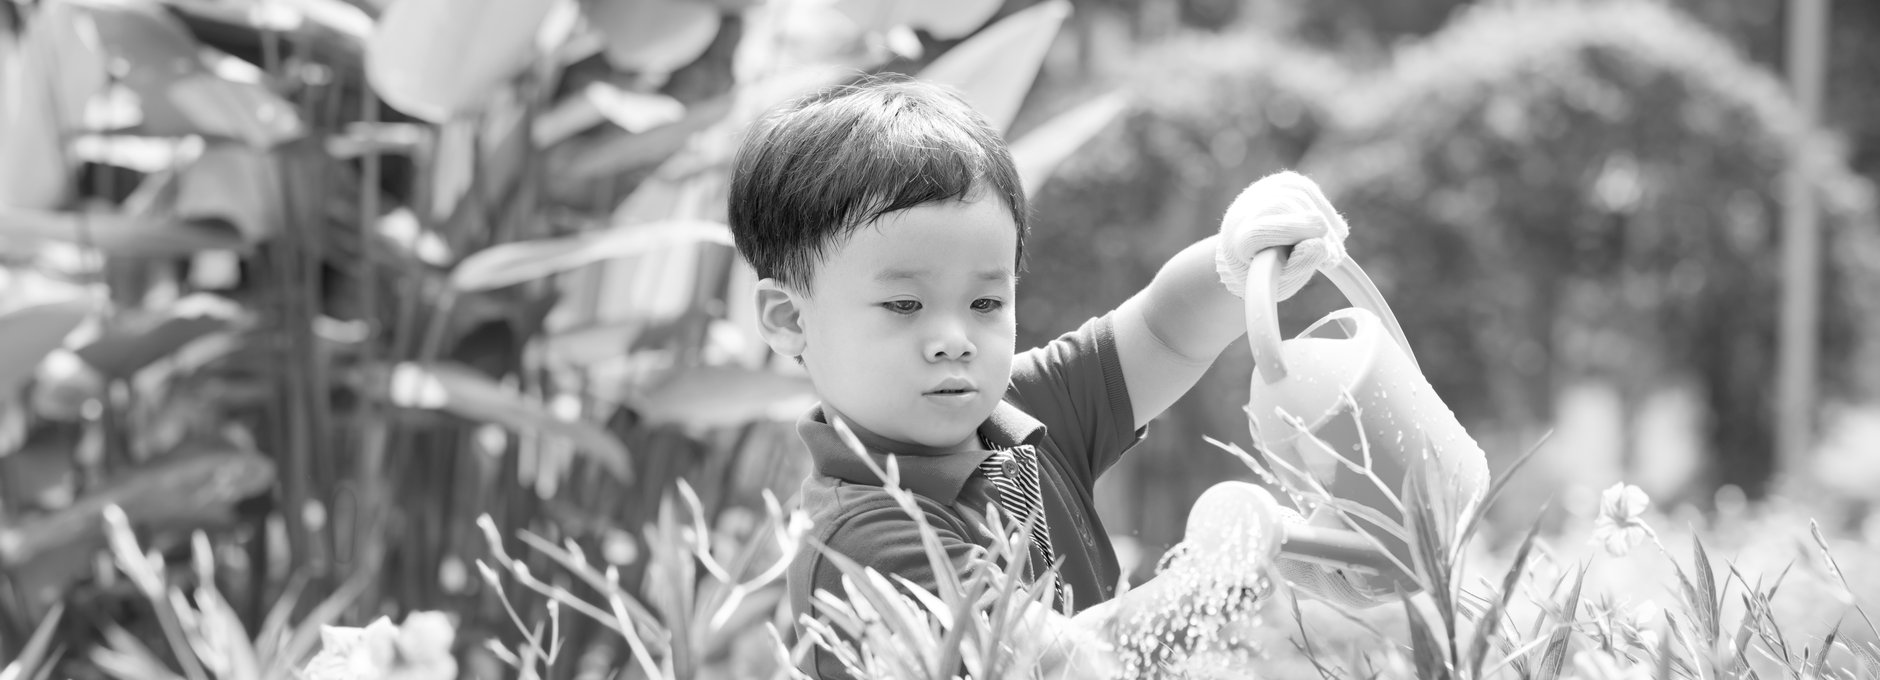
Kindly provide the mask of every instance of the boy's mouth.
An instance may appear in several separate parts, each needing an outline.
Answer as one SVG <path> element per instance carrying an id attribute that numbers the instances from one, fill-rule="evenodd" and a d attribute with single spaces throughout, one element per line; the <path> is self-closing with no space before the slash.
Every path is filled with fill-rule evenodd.
<path id="1" fill-rule="evenodd" d="M 923 394 L 934 396 L 966 395 L 976 393 L 976 389 L 971 382 L 958 378 L 949 378 L 936 385 Z"/>

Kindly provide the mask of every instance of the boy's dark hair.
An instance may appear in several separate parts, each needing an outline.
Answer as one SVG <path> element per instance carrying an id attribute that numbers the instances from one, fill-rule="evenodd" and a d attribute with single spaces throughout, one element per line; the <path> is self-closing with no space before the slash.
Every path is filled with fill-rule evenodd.
<path id="1" fill-rule="evenodd" d="M 753 124 L 734 160 L 727 212 L 737 249 L 762 278 L 772 278 L 807 293 L 813 268 L 840 238 L 888 213 L 938 201 L 968 199 L 985 190 L 1004 201 L 1016 224 L 1020 263 L 1027 226 L 1026 199 L 1014 162 L 1001 136 L 959 96 L 945 87 L 900 76 L 871 76 L 851 84 L 829 87 L 782 107 Z"/>

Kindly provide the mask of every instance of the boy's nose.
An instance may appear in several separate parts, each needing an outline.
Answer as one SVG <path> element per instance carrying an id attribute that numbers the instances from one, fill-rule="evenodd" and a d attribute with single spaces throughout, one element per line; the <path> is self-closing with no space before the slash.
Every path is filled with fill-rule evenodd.
<path id="1" fill-rule="evenodd" d="M 930 360 L 940 360 L 949 359 L 958 360 L 970 358 L 975 354 L 976 348 L 964 330 L 955 324 L 942 329 L 929 341 L 926 354 Z"/>

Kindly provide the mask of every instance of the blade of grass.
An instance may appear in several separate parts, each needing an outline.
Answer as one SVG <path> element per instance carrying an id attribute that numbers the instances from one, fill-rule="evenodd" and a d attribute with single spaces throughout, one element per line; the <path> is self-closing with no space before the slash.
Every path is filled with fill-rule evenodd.
<path id="1" fill-rule="evenodd" d="M 1654 680 L 1671 680 L 1672 676 L 1674 657 L 1672 643 L 1673 634 L 1668 625 L 1661 631 L 1653 676 Z"/>
<path id="2" fill-rule="evenodd" d="M 916 621 L 904 605 L 905 600 L 879 572 L 871 568 L 863 566 L 854 560 L 830 548 L 820 541 L 814 541 L 813 545 L 829 563 L 834 565 L 852 581 L 847 593 L 848 597 L 864 599 L 878 613 L 889 628 L 902 635 L 919 636 L 925 631 L 929 637 L 923 640 L 930 645 L 936 641 L 930 639 L 931 628 Z"/>
<path id="3" fill-rule="evenodd" d="M 1861 641 L 1852 646 L 1860 660 L 1860 672 L 1859 677 L 1865 680 L 1870 680 L 1874 678 L 1880 678 L 1880 646 L 1868 641 Z"/>
<path id="4" fill-rule="evenodd" d="M 1320 662 L 1320 655 L 1314 648 L 1310 637 L 1304 624 L 1302 612 L 1299 606 L 1297 598 L 1289 598 L 1293 617 L 1300 634 L 1300 640 L 1298 648 L 1312 664 L 1323 680 L 1335 680 L 1330 670 Z"/>
<path id="5" fill-rule="evenodd" d="M 958 608 L 963 605 L 956 586 L 960 581 L 960 575 L 940 540 L 938 534 L 926 520 L 925 513 L 920 510 L 912 494 L 897 485 L 884 485 L 883 488 L 898 505 L 915 520 L 917 532 L 920 537 L 925 555 L 940 587 L 938 595 L 951 608 Z M 853 453 L 880 479 L 886 480 L 890 478 L 890 473 L 876 462 L 861 449 L 853 449 Z M 898 474 L 893 477 L 898 480 Z"/>
<path id="6" fill-rule="evenodd" d="M 1804 676 L 1808 676 L 1811 669 L 1814 671 L 1814 675 L 1821 676 L 1827 672 L 1827 662 L 1835 644 L 1839 625 L 1839 621 L 1837 621 L 1835 628 L 1831 628 L 1825 636 L 1821 647 L 1801 670 Z"/>
<path id="7" fill-rule="evenodd" d="M 1504 666 L 1514 668 L 1518 677 L 1525 678 L 1532 678 L 1532 671 L 1527 660 L 1529 654 L 1541 648 L 1543 644 L 1550 642 L 1551 632 L 1548 637 L 1537 636 L 1518 647 L 1510 645 L 1508 651 L 1501 660 L 1477 677 L 1484 678 L 1494 678 Z"/>
<path id="8" fill-rule="evenodd" d="M 1454 594 L 1452 587 L 1453 565 L 1447 558 L 1453 553 L 1444 542 L 1442 524 L 1438 516 L 1442 511 L 1443 501 L 1430 493 L 1429 466 L 1413 462 L 1412 467 L 1417 469 L 1407 474 L 1405 499 L 1413 541 L 1413 560 L 1417 564 L 1444 626 L 1445 637 L 1449 640 L 1447 666 L 1453 670 L 1461 665 L 1455 643 L 1457 639 Z M 1431 459 L 1426 455 L 1422 460 Z"/>
<path id="9" fill-rule="evenodd" d="M 62 618 L 65 610 L 64 601 L 55 602 L 37 627 L 17 657 L 0 670 L 0 680 L 21 680 L 28 673 L 38 673 L 50 668 L 55 657 L 48 654 L 53 634 Z"/>
<path id="10" fill-rule="evenodd" d="M 1415 605 L 1410 595 L 1399 590 L 1399 598 L 1404 605 L 1411 636 L 1412 655 L 1416 668 L 1418 678 L 1439 680 L 1451 677 L 1451 670 L 1443 660 L 1445 655 L 1440 641 L 1435 635 L 1420 610 Z"/>
<path id="11" fill-rule="evenodd" d="M 1697 533 L 1692 532 L 1692 544 L 1696 591 L 1699 619 L 1707 644 L 1714 648 L 1720 634 L 1720 620 L 1719 611 L 1721 603 L 1717 595 L 1716 580 L 1706 552 Z"/>
<path id="12" fill-rule="evenodd" d="M 1586 569 L 1583 565 L 1576 574 L 1574 584 L 1563 604 L 1563 625 L 1552 634 L 1537 675 L 1540 680 L 1554 680 L 1558 678 L 1565 661 L 1570 643 L 1574 625 L 1577 620 L 1577 611 Z"/>
<path id="13" fill-rule="evenodd" d="M 1499 628 L 1500 622 L 1522 576 L 1525 572 L 1527 561 L 1541 526 L 1541 521 L 1537 517 L 1516 552 L 1513 564 L 1503 578 L 1499 596 L 1493 603 L 1485 615 L 1477 622 L 1476 635 L 1471 646 L 1470 677 L 1475 678 L 1483 677 L 1480 672 L 1490 644 L 1490 636 Z M 1544 505 L 1539 516 L 1544 517 L 1547 509 Z"/>
<path id="14" fill-rule="evenodd" d="M 1811 518 L 1810 523 L 1810 532 L 1831 575 L 1833 575 L 1841 585 L 1844 591 L 1851 599 L 1853 595 L 1852 589 L 1829 548 L 1827 541 L 1821 531 L 1817 522 Z M 1876 626 L 1873 620 L 1856 603 L 1855 608 L 1874 636 L 1880 639 L 1880 627 Z"/>

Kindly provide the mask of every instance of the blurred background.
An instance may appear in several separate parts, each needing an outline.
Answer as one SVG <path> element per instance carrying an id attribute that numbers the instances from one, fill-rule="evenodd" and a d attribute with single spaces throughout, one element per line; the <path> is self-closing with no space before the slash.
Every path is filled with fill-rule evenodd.
<path id="1" fill-rule="evenodd" d="M 320 629 L 427 609 L 449 613 L 465 677 L 534 677 L 501 653 L 549 619 L 568 650 L 547 675 L 602 678 L 631 655 L 620 629 L 693 630 L 658 643 L 673 677 L 755 677 L 774 669 L 762 624 L 788 628 L 780 581 L 748 570 L 782 554 L 777 516 L 808 469 L 793 421 L 814 400 L 795 365 L 772 358 L 748 318 L 751 279 L 723 227 L 727 164 L 745 123 L 807 89 L 878 71 L 906 72 L 959 88 L 1013 143 L 1036 215 L 1019 293 L 1019 348 L 1039 345 L 1126 300 L 1178 249 L 1215 231 L 1224 208 L 1249 181 L 1285 168 L 1314 177 L 1352 224 L 1350 251 L 1390 299 L 1428 378 L 1501 469 L 1539 447 L 1492 514 L 1491 547 L 1539 520 L 1563 555 L 1579 550 L 1600 489 L 1625 480 L 1724 552 L 1781 569 L 1809 517 L 1838 540 L 1865 541 L 1880 480 L 1880 234 L 1880 4 L 1821 0 L 1445 1 L 1249 0 L 0 0 L 0 636 L 0 665 L 63 677 L 242 677 L 212 660 L 233 644 L 266 668 L 299 666 Z M 1098 486 L 1105 522 L 1138 579 L 1178 540 L 1191 501 L 1211 483 L 1254 475 L 1203 437 L 1252 448 L 1243 413 L 1252 361 L 1242 342 Z M 1288 334 L 1346 302 L 1322 280 L 1282 307 Z M 610 591 L 635 602 L 607 622 Z M 101 518 L 115 505 L 127 520 L 113 533 Z M 744 556 L 725 574 L 715 554 Z"/>

